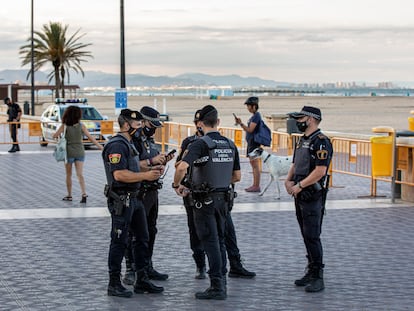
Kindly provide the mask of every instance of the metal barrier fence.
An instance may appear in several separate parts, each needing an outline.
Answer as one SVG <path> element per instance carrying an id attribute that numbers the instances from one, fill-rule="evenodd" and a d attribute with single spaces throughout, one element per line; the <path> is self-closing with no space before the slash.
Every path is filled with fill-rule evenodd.
<path id="1" fill-rule="evenodd" d="M 371 166 L 372 147 L 369 139 L 359 139 L 340 137 L 331 137 L 334 151 L 334 155 L 330 169 L 330 174 L 334 177 L 333 173 L 345 174 L 370 179 L 370 196 L 376 197 L 377 181 L 392 182 L 392 177 L 373 177 Z M 156 131 L 155 137 L 156 143 L 160 144 L 162 152 L 169 148 L 179 148 L 183 139 L 195 133 L 195 126 L 191 124 L 184 124 L 172 122 L 164 122 L 164 126 L 160 129 Z M 265 148 L 269 151 L 281 155 L 289 155 L 293 154 L 294 146 L 301 134 L 290 134 L 283 132 L 272 131 L 272 146 Z M 40 121 L 24 121 L 19 123 L 20 127 L 18 130 L 18 140 L 19 144 L 42 144 L 43 140 L 42 130 Z M 220 127 L 219 130 L 221 134 L 233 140 L 238 148 L 241 156 L 246 156 L 246 150 L 247 146 L 244 136 L 244 131 L 239 128 Z M 11 123 L 5 122 L 0 122 L 0 144 L 11 144 L 9 129 Z M 117 122 L 113 121 L 93 121 L 100 123 L 102 134 L 113 135 L 117 126 Z M 396 183 L 408 186 L 414 186 L 413 182 L 397 180 Z M 407 146 L 398 146 L 397 154 L 401 153 L 400 149 L 404 151 Z M 333 186 L 335 178 L 331 178 L 330 182 Z M 57 141 L 46 141 L 47 142 L 55 143 Z M 43 126 L 48 125 L 43 122 Z"/>

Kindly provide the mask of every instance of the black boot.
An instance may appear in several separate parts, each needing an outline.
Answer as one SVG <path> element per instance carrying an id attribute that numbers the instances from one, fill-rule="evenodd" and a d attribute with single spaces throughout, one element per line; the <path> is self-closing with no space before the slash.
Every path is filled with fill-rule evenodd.
<path id="1" fill-rule="evenodd" d="M 311 280 L 311 275 L 312 273 L 311 266 L 309 263 L 308 266 L 306 268 L 306 272 L 304 276 L 300 279 L 295 280 L 294 284 L 297 286 L 305 286 L 309 284 Z"/>
<path id="2" fill-rule="evenodd" d="M 164 281 L 168 279 L 169 275 L 167 274 L 160 273 L 154 269 L 152 265 L 152 261 L 150 261 L 147 272 L 148 276 L 149 279 L 156 280 Z"/>
<path id="3" fill-rule="evenodd" d="M 164 288 L 162 287 L 157 286 L 152 283 L 148 277 L 146 268 L 144 268 L 136 272 L 136 280 L 134 286 L 134 292 L 138 294 L 149 293 L 159 293 L 163 292 Z"/>
<path id="4" fill-rule="evenodd" d="M 203 292 L 198 292 L 195 294 L 195 298 L 198 299 L 208 299 L 221 300 L 225 300 L 227 297 L 226 291 L 225 291 L 223 279 L 219 278 L 211 278 L 211 286 Z"/>
<path id="5" fill-rule="evenodd" d="M 16 151 L 20 151 L 20 149 L 19 145 L 15 145 L 16 147 Z"/>
<path id="6" fill-rule="evenodd" d="M 205 254 L 203 253 L 199 253 L 201 254 L 193 254 L 193 257 L 197 267 L 196 272 L 195 279 L 205 279 L 206 277 L 206 269 Z"/>
<path id="7" fill-rule="evenodd" d="M 9 150 L 7 151 L 10 153 L 14 153 L 18 150 L 16 150 L 16 145 L 13 144 L 12 148 Z"/>
<path id="8" fill-rule="evenodd" d="M 323 270 L 323 265 L 321 266 L 314 266 L 312 269 L 310 282 L 306 285 L 305 290 L 307 292 L 318 292 L 324 289 Z"/>
<path id="9" fill-rule="evenodd" d="M 135 281 L 135 276 L 136 272 L 135 269 L 135 265 L 126 260 L 126 270 L 125 274 L 123 278 L 123 283 L 127 285 L 134 285 Z"/>
<path id="10" fill-rule="evenodd" d="M 108 296 L 113 296 L 129 298 L 133 295 L 132 291 L 126 289 L 122 284 L 120 279 L 120 275 L 121 274 L 118 273 L 114 274 L 110 274 L 110 280 L 108 286 L 107 292 Z"/>
<path id="11" fill-rule="evenodd" d="M 230 270 L 228 274 L 229 277 L 248 278 L 253 278 L 257 275 L 255 274 L 257 273 L 246 270 L 242 265 L 240 257 L 236 257 L 238 258 L 233 258 L 229 260 L 230 262 Z"/>
<path id="12" fill-rule="evenodd" d="M 195 279 L 206 279 L 206 266 L 201 266 L 203 267 L 197 267 L 196 272 Z"/>

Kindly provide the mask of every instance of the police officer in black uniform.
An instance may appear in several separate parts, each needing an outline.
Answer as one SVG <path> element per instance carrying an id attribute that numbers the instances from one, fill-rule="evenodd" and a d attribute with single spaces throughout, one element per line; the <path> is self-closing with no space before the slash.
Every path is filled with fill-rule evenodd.
<path id="1" fill-rule="evenodd" d="M 139 136 L 133 138 L 133 142 L 139 153 L 140 162 L 140 166 L 151 170 L 153 166 L 160 165 L 167 165 L 165 164 L 175 156 L 173 154 L 167 155 L 159 152 L 159 148 L 155 145 L 154 136 L 156 129 L 162 127 L 160 120 L 160 115 L 158 111 L 148 105 L 141 108 L 140 112 L 143 118 L 143 126 Z M 168 280 L 168 274 L 158 272 L 153 267 L 152 258 L 155 240 L 157 232 L 157 223 L 159 203 L 158 196 L 158 190 L 162 188 L 162 183 L 159 179 L 154 181 L 143 181 L 141 184 L 141 195 L 146 212 L 149 234 L 149 242 L 150 260 L 148 272 L 148 278 L 155 280 Z"/>
<path id="2" fill-rule="evenodd" d="M 111 238 L 108 260 L 109 272 L 108 296 L 131 297 L 132 293 L 123 286 L 120 279 L 121 265 L 126 247 L 129 228 L 133 233 L 135 238 L 133 246 L 134 259 L 137 271 L 134 287 L 134 293 L 161 293 L 164 289 L 155 285 L 149 280 L 147 273 L 149 264 L 148 229 L 144 207 L 139 197 L 140 182 L 147 180 L 157 180 L 163 172 L 163 167 L 159 166 L 144 172 L 140 172 L 139 159 L 138 153 L 131 141 L 132 137 L 141 125 L 142 116 L 139 112 L 128 109 L 123 109 L 118 118 L 120 132 L 105 145 L 102 155 L 107 179 L 107 185 L 104 190 L 108 200 L 108 208 L 110 212 L 112 221 Z"/>
<path id="3" fill-rule="evenodd" d="M 198 299 L 214 299 L 221 300 L 227 297 L 225 276 L 226 272 L 226 250 L 224 241 L 226 216 L 228 212 L 228 204 L 232 192 L 231 184 L 239 181 L 241 176 L 239 156 L 238 151 L 233 142 L 220 134 L 217 130 L 219 121 L 217 111 L 212 105 L 207 105 L 200 110 L 197 117 L 197 125 L 206 135 L 193 142 L 189 147 L 181 162 L 177 165 L 172 186 L 178 195 L 185 197 L 189 190 L 195 202 L 194 219 L 197 235 L 201 240 L 203 248 L 207 255 L 209 264 L 210 287 L 203 292 L 197 292 L 194 296 Z M 188 169 L 190 170 L 188 181 L 182 183 Z"/>
<path id="4" fill-rule="evenodd" d="M 320 238 L 322 222 L 324 212 L 327 189 L 327 173 L 333 154 L 333 149 L 330 141 L 328 137 L 324 135 L 318 127 L 322 117 L 320 109 L 312 106 L 304 106 L 300 112 L 290 113 L 291 117 L 297 120 L 296 123 L 299 130 L 304 133 L 296 145 L 293 161 L 292 165 L 288 173 L 285 185 L 287 192 L 295 198 L 296 215 L 307 252 L 308 264 L 305 276 L 295 281 L 295 285 L 300 286 L 305 286 L 305 291 L 310 292 L 317 292 L 324 289 L 323 272 L 323 251 Z"/>
<path id="5" fill-rule="evenodd" d="M 7 98 L 4 98 L 4 102 L 8 107 L 8 108 L 7 112 L 8 118 L 7 122 L 14 122 L 9 124 L 9 129 L 11 137 L 11 138 L 13 142 L 12 148 L 7 152 L 12 153 L 13 153 L 20 150 L 17 139 L 17 129 L 20 128 L 20 124 L 16 124 L 15 122 L 19 122 L 21 117 L 22 111 L 20 107 L 17 103 L 13 103 L 9 97 L 5 97 Z"/>
<path id="6" fill-rule="evenodd" d="M 240 252 L 237 245 L 237 240 L 234 226 L 231 215 L 232 202 L 229 202 L 229 211 L 226 216 L 225 233 L 225 242 L 227 255 L 230 263 L 230 268 L 229 277 L 251 278 L 255 277 L 256 273 L 249 271 L 242 266 Z M 190 246 L 193 252 L 193 256 L 197 268 L 195 278 L 198 279 L 206 279 L 206 268 L 205 253 L 200 240 L 197 235 L 194 220 L 194 215 L 193 211 L 195 208 L 195 202 L 190 192 L 187 196 L 183 197 L 183 202 L 186 210 L 190 239 Z M 177 166 L 185 155 L 190 144 L 204 135 L 203 130 L 197 126 L 200 110 L 197 110 L 194 117 L 194 122 L 197 130 L 195 134 L 187 137 L 182 142 L 179 155 L 177 156 L 176 165 Z"/>

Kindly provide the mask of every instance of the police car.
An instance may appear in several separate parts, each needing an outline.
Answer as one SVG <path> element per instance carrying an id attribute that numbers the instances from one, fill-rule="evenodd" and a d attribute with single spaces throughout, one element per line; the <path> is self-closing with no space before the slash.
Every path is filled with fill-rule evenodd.
<path id="1" fill-rule="evenodd" d="M 101 123 L 100 121 L 109 119 L 105 116 L 102 116 L 98 110 L 95 107 L 88 105 L 86 98 L 72 99 L 63 99 L 57 98 L 55 103 L 47 107 L 41 116 L 41 122 L 42 138 L 40 143 L 42 146 L 46 146 L 50 143 L 55 143 L 56 141 L 53 137 L 53 135 L 62 124 L 62 117 L 66 108 L 72 105 L 76 105 L 81 109 L 82 113 L 81 121 L 86 127 L 92 136 L 103 144 L 110 138 L 109 135 L 101 135 Z M 83 136 L 85 146 L 93 145 L 93 143 L 89 142 L 87 137 Z"/>

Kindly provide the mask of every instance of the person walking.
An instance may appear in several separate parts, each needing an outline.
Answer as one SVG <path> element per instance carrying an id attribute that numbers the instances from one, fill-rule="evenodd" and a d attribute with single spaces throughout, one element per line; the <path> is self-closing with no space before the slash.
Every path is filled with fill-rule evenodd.
<path id="1" fill-rule="evenodd" d="M 12 101 L 9 97 L 5 97 L 7 98 L 4 98 L 4 102 L 8 107 L 7 112 L 8 118 L 7 122 L 9 122 L 9 129 L 11 137 L 13 143 L 12 148 L 7 152 L 11 153 L 15 153 L 16 151 L 20 151 L 20 148 L 18 144 L 17 136 L 18 132 L 18 128 L 20 128 L 20 124 L 16 123 L 19 122 L 22 114 L 22 111 L 20 107 L 17 103 L 12 102 Z"/>
<path id="2" fill-rule="evenodd" d="M 295 286 L 305 286 L 305 291 L 310 292 L 317 292 L 324 289 L 323 270 L 324 266 L 323 259 L 323 250 L 320 237 L 326 197 L 327 187 L 325 184 L 327 181 L 327 173 L 333 154 L 333 149 L 329 138 L 320 131 L 319 126 L 322 119 L 322 115 L 320 109 L 312 106 L 304 106 L 300 112 L 289 113 L 292 118 L 296 119 L 298 129 L 304 133 L 296 145 L 293 161 L 288 173 L 285 183 L 285 187 L 288 193 L 294 197 L 296 215 L 307 253 L 308 264 L 306 273 L 302 278 L 295 281 Z"/>
<path id="3" fill-rule="evenodd" d="M 80 203 L 87 203 L 87 196 L 85 182 L 83 174 L 83 169 L 85 158 L 85 150 L 83 144 L 83 137 L 84 135 L 101 150 L 104 149 L 89 132 L 84 124 L 80 122 L 82 115 L 80 107 L 71 104 L 65 111 L 62 117 L 62 124 L 52 137 L 56 139 L 65 131 L 65 136 L 67 143 L 66 149 L 67 153 L 67 161 L 65 162 L 66 180 L 67 195 L 61 200 L 66 201 L 72 201 L 72 170 L 74 164 L 82 195 Z"/>
<path id="4" fill-rule="evenodd" d="M 155 166 L 150 170 L 140 172 L 139 154 L 132 142 L 132 138 L 141 125 L 142 116 L 139 112 L 128 109 L 122 109 L 118 119 L 120 132 L 109 141 L 105 146 L 102 154 L 107 182 L 105 193 L 112 222 L 111 231 L 111 239 L 108 256 L 109 280 L 107 291 L 109 296 L 132 297 L 132 292 L 124 287 L 121 282 L 121 266 L 128 240 L 129 231 L 133 233 L 134 240 L 132 244 L 132 249 L 136 271 L 134 293 L 161 293 L 164 289 L 152 283 L 149 279 L 147 273 L 150 259 L 148 225 L 144 205 L 139 196 L 140 183 L 144 181 L 157 181 L 163 172 L 163 166 Z"/>
<path id="5" fill-rule="evenodd" d="M 178 195 L 184 197 L 191 193 L 195 202 L 194 221 L 197 234 L 208 257 L 209 267 L 210 287 L 203 292 L 199 292 L 195 294 L 196 299 L 213 299 L 222 300 L 227 298 L 226 281 L 226 251 L 224 238 L 225 234 L 225 223 L 231 191 L 231 185 L 239 181 L 241 176 L 239 155 L 236 147 L 233 142 L 220 134 L 217 129 L 219 122 L 218 113 L 215 107 L 210 104 L 202 108 L 197 115 L 197 125 L 205 135 L 201 138 L 196 140 L 188 147 L 187 152 L 177 166 L 172 186 Z M 190 177 L 186 185 L 181 184 L 188 170 L 190 170 Z"/>
<path id="6" fill-rule="evenodd" d="M 254 141 L 254 133 L 258 130 L 258 126 L 262 119 L 261 115 L 258 111 L 259 107 L 259 98 L 254 96 L 248 98 L 245 102 L 247 109 L 252 115 L 250 119 L 248 120 L 247 125 L 243 123 L 241 119 L 235 116 L 235 123 L 241 126 L 242 129 L 246 132 L 247 152 L 247 157 L 256 148 L 260 147 L 260 144 Z M 260 160 L 259 158 L 250 158 L 250 164 L 252 168 L 253 176 L 253 184 L 249 187 L 244 190 L 247 192 L 260 192 L 260 179 L 261 175 Z"/>
<path id="7" fill-rule="evenodd" d="M 229 206 L 225 224 L 225 242 L 227 255 L 230 263 L 230 271 L 228 275 L 229 277 L 252 278 L 256 276 L 256 272 L 251 272 L 244 268 L 241 262 L 241 258 L 239 249 L 237 245 L 237 241 L 235 229 L 231 214 L 232 202 L 229 202 Z M 187 221 L 190 239 L 190 247 L 193 252 L 193 256 L 196 266 L 196 279 L 206 279 L 206 266 L 205 253 L 200 240 L 197 235 L 194 220 L 194 216 L 195 202 L 190 192 L 187 196 L 183 197 L 183 201 L 187 216 Z M 190 144 L 205 135 L 204 134 L 203 130 L 197 126 L 200 110 L 197 110 L 193 120 L 197 130 L 194 135 L 189 136 L 183 140 L 180 148 L 180 152 L 176 160 L 176 165 L 177 167 L 184 155 L 185 155 Z M 185 178 L 189 179 L 189 171 L 188 171 Z"/>

